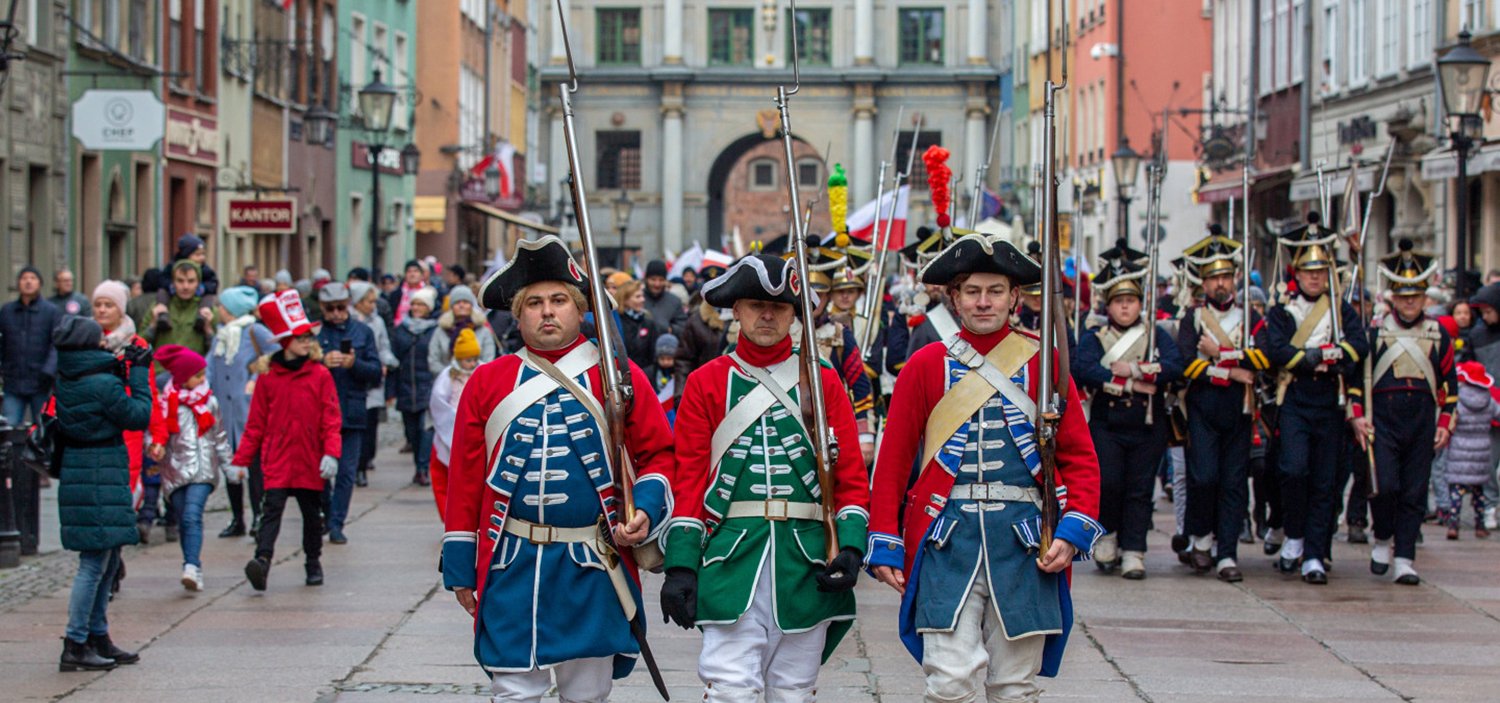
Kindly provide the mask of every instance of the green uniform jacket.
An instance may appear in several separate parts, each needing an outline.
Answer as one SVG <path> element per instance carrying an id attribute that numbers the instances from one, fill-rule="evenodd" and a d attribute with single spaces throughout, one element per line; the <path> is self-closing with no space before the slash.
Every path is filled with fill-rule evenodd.
<path id="1" fill-rule="evenodd" d="M 724 519 L 732 502 L 762 503 L 769 498 L 795 504 L 821 504 L 822 496 L 811 446 L 793 412 L 776 403 L 763 413 L 731 444 L 717 467 L 710 466 L 712 434 L 728 413 L 759 383 L 740 371 L 730 356 L 713 360 L 689 376 L 675 427 L 679 474 L 674 480 L 674 516 L 665 539 L 665 567 L 694 569 L 699 575 L 698 623 L 703 624 L 734 624 L 750 606 L 762 567 L 770 557 L 776 623 L 785 632 L 801 632 L 830 621 L 825 660 L 856 616 L 854 592 L 830 593 L 819 591 L 815 576 L 826 568 L 825 528 L 821 521 L 801 519 L 771 520 L 759 516 Z M 838 547 L 863 551 L 868 527 L 867 475 L 858 450 L 858 435 L 852 407 L 835 371 L 825 366 L 822 371 L 829 421 L 843 450 L 833 468 Z M 791 389 L 794 404 L 798 390 Z"/>

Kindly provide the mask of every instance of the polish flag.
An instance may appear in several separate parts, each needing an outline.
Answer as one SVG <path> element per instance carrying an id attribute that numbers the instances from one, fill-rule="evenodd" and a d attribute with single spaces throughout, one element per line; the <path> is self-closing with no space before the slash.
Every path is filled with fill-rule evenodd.
<path id="1" fill-rule="evenodd" d="M 891 218 L 889 237 L 885 245 L 887 249 L 898 249 L 904 246 L 910 193 L 910 186 L 903 186 L 895 193 L 886 193 L 880 201 L 871 201 L 863 205 L 859 209 L 848 214 L 846 220 L 851 237 L 867 243 L 872 242 L 879 233 L 876 228 L 877 204 L 880 216 Z M 891 201 L 895 199 L 895 210 L 891 212 Z M 885 229 L 885 223 L 881 222 L 881 230 Z"/>
<path id="2" fill-rule="evenodd" d="M 499 198 L 508 198 L 513 196 L 516 192 L 513 172 L 514 158 L 516 151 L 513 145 L 506 141 L 501 141 L 496 146 L 495 152 L 476 163 L 470 170 L 471 177 L 481 178 L 492 163 L 498 166 L 500 174 L 500 181 Z"/>

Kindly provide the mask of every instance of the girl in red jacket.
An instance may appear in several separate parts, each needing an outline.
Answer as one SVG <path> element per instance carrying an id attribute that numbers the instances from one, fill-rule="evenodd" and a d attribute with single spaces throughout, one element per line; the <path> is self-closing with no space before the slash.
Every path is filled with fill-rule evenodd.
<path id="1" fill-rule="evenodd" d="M 324 482 L 335 475 L 341 448 L 341 414 L 331 373 L 319 362 L 321 351 L 295 289 L 262 298 L 259 307 L 263 321 L 283 348 L 270 356 L 267 370 L 258 377 L 245 431 L 230 471 L 230 479 L 241 480 L 247 475 L 246 467 L 259 457 L 264 478 L 263 514 L 254 558 L 245 565 L 245 575 L 255 590 L 264 591 L 287 499 L 295 499 L 303 519 L 303 549 L 306 556 L 306 586 L 317 586 L 323 583 L 321 564 L 322 528 L 320 510 Z"/>

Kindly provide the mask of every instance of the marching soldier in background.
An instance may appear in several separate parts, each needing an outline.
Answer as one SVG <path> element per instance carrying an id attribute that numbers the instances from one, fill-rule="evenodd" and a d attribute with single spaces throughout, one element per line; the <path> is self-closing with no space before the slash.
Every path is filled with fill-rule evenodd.
<path id="1" fill-rule="evenodd" d="M 1055 440 L 1059 515 L 1055 538 L 1046 554 L 1040 552 L 1040 459 L 1032 419 L 1041 360 L 1036 339 L 1009 327 L 1020 287 L 1039 280 L 1040 266 L 1005 241 L 972 234 L 958 239 L 922 271 L 923 283 L 946 286 L 963 327 L 959 333 L 915 352 L 898 379 L 872 484 L 871 532 L 867 560 L 875 577 L 901 594 L 899 635 L 926 675 L 925 701 L 975 701 L 975 676 L 982 680 L 987 700 L 1036 700 L 1036 675 L 1055 676 L 1072 621 L 1066 570 L 1075 557 L 1086 558 L 1102 530 L 1096 520 L 1099 469 L 1075 387 L 1065 381 L 1066 405 Z M 908 492 L 914 465 L 920 473 Z"/>
<path id="2" fill-rule="evenodd" d="M 644 635 L 639 579 L 631 547 L 659 535 L 671 507 L 672 432 L 645 373 L 630 363 L 625 382 L 633 385 L 635 401 L 626 415 L 624 437 L 612 437 L 603 418 L 598 348 L 580 333 L 589 282 L 558 237 L 519 242 L 513 261 L 486 280 L 481 296 L 486 308 L 513 310 L 525 347 L 474 370 L 459 403 L 453 438 L 441 565 L 444 584 L 475 619 L 474 656 L 491 676 L 495 701 L 539 701 L 554 683 L 563 701 L 607 701 L 614 679 L 626 676 L 636 662 Z M 622 468 L 608 465 L 605 448 L 610 441 L 623 443 L 636 469 L 634 518 L 627 521 L 622 499 Z"/>
<path id="3" fill-rule="evenodd" d="M 1040 282 L 1019 287 L 1021 299 L 1013 325 L 1017 329 L 1036 335 L 1040 333 L 1042 299 L 1041 301 L 1042 286 Z M 1042 247 L 1039 241 L 1034 240 L 1028 243 L 1027 250 L 1028 255 L 1031 259 L 1041 261 Z"/>
<path id="4" fill-rule="evenodd" d="M 1451 338 L 1437 321 L 1424 317 L 1423 306 L 1427 282 L 1439 268 L 1432 255 L 1412 251 L 1412 241 L 1401 239 L 1398 251 L 1380 259 L 1380 274 L 1391 284 L 1390 313 L 1367 335 L 1371 354 L 1347 375 L 1355 435 L 1362 449 L 1372 450 L 1375 464 L 1375 496 L 1370 500 L 1375 540 L 1371 553 L 1370 572 L 1384 576 L 1390 569 L 1394 552 L 1395 582 L 1414 586 L 1421 581 L 1413 566 L 1416 544 L 1425 511 L 1433 454 L 1446 446 L 1451 435 L 1457 398 L 1457 381 Z"/>
<path id="5" fill-rule="evenodd" d="M 754 703 L 761 694 L 774 703 L 812 701 L 819 667 L 855 619 L 854 587 L 865 546 L 868 517 L 867 473 L 856 452 L 841 450 L 832 471 L 838 554 L 829 564 L 825 551 L 824 500 L 800 405 L 799 356 L 790 333 L 799 303 L 795 262 L 753 253 L 703 287 L 704 300 L 717 308 L 732 308 L 741 329 L 733 350 L 690 374 L 678 410 L 674 516 L 666 532 L 666 579 L 661 592 L 662 612 L 683 627 L 702 626 L 704 643 L 697 670 L 706 687 L 705 702 Z M 840 447 L 851 447 L 858 441 L 854 415 L 839 373 L 825 365 L 820 367 L 830 426 Z"/>
<path id="6" fill-rule="evenodd" d="M 1328 435 L 1345 425 L 1344 379 L 1369 349 L 1359 316 L 1352 306 L 1330 293 L 1330 272 L 1337 266 L 1332 248 L 1338 234 L 1321 229 L 1318 212 L 1309 213 L 1308 224 L 1281 237 L 1280 242 L 1291 249 L 1296 286 L 1288 301 L 1269 310 L 1256 344 L 1279 371 L 1277 395 L 1280 407 L 1278 467 L 1281 477 L 1286 539 L 1279 553 L 1277 567 L 1286 574 L 1299 569 L 1306 584 L 1327 584 L 1326 561 L 1330 556 L 1337 501 L 1335 484 L 1342 438 Z"/>
<path id="7" fill-rule="evenodd" d="M 844 381 L 846 395 L 852 402 L 858 429 L 859 450 L 866 466 L 873 466 L 875 447 L 875 399 L 872 380 L 866 372 L 862 354 L 854 335 L 852 326 L 834 318 L 830 311 L 831 291 L 841 283 L 846 290 L 856 284 L 857 279 L 847 266 L 838 266 L 833 269 L 833 276 L 820 271 L 810 271 L 810 287 L 819 297 L 814 311 L 815 333 L 821 358 L 828 360 Z"/>
<path id="8" fill-rule="evenodd" d="M 1175 343 L 1142 308 L 1147 270 L 1129 259 L 1127 250 L 1115 249 L 1095 277 L 1095 287 L 1105 294 L 1108 324 L 1083 334 L 1072 357 L 1072 374 L 1080 386 L 1093 392 L 1088 424 L 1098 457 L 1100 472 L 1100 522 L 1107 533 L 1096 542 L 1095 556 L 1102 571 L 1119 567 L 1124 578 L 1135 580 L 1144 578 L 1147 534 L 1151 528 L 1151 516 L 1156 472 L 1165 451 L 1169 430 L 1165 389 L 1182 375 L 1183 366 Z M 1155 335 L 1156 360 L 1147 358 L 1148 335 Z"/>
<path id="9" fill-rule="evenodd" d="M 872 350 L 863 355 L 865 372 L 871 386 L 876 413 L 882 413 L 886 405 L 881 400 L 888 397 L 893 387 L 894 379 L 905 362 L 909 335 L 905 318 L 891 301 L 882 298 L 875 322 L 877 328 L 873 335 Z M 869 273 L 871 265 L 868 254 L 852 246 L 842 247 L 842 265 L 833 270 L 827 306 L 829 319 L 854 332 L 857 344 L 859 327 L 855 325 L 857 304 L 866 292 L 867 281 L 861 276 Z M 877 429 L 877 420 L 873 415 L 869 426 L 872 433 Z M 856 267 L 862 257 L 866 262 Z M 872 456 L 866 464 L 874 464 Z"/>
<path id="10" fill-rule="evenodd" d="M 959 325 L 952 311 L 952 305 L 945 287 L 923 283 L 925 290 L 917 295 L 917 300 L 926 299 L 926 310 L 921 322 L 913 325 L 908 342 L 907 359 L 930 343 L 950 338 L 959 333 Z M 916 241 L 901 250 L 903 261 L 916 262 L 917 268 L 924 268 L 942 249 L 942 233 L 922 226 L 916 233 Z M 914 317 L 908 314 L 909 321 Z"/>
<path id="11" fill-rule="evenodd" d="M 1263 352 L 1245 344 L 1244 334 L 1254 334 L 1261 322 L 1260 317 L 1235 301 L 1236 274 L 1242 260 L 1241 244 L 1225 237 L 1216 224 L 1210 235 L 1184 251 L 1185 265 L 1194 268 L 1204 294 L 1203 302 L 1188 308 L 1179 326 L 1178 345 L 1185 355 L 1193 355 L 1184 372 L 1189 383 L 1185 392 L 1188 435 L 1186 448 L 1187 502 L 1185 534 L 1191 539 L 1188 555 L 1191 567 L 1203 574 L 1213 567 L 1221 581 L 1238 582 L 1244 578 L 1237 564 L 1238 541 L 1248 510 L 1248 465 L 1253 439 L 1254 404 L 1252 387 L 1258 373 L 1270 365 Z"/>

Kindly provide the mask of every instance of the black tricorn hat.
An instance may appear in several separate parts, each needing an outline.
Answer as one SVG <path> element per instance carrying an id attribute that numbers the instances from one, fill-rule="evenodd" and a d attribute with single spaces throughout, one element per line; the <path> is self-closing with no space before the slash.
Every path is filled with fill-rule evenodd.
<path id="1" fill-rule="evenodd" d="M 960 275 L 971 273 L 993 273 L 1008 276 L 1014 286 L 1025 286 L 1038 282 L 1041 277 L 1041 268 L 1038 262 L 1028 257 L 1006 239 L 978 234 L 961 236 L 947 247 L 921 271 L 920 278 L 923 283 L 934 285 L 947 285 Z"/>
<path id="2" fill-rule="evenodd" d="M 484 308 L 509 310 L 513 300 L 526 286 L 543 281 L 556 281 L 575 286 L 587 296 L 590 289 L 586 275 L 560 239 L 552 234 L 537 239 L 519 241 L 513 258 L 507 265 L 489 277 L 482 285 L 480 299 Z"/>
<path id="3" fill-rule="evenodd" d="M 704 301 L 716 308 L 730 308 L 738 300 L 760 300 L 792 304 L 800 312 L 799 296 L 803 290 L 802 282 L 797 274 L 795 260 L 764 254 L 750 254 L 737 261 L 722 275 L 704 284 L 701 289 Z M 814 308 L 817 304 L 817 295 L 809 290 Z"/>

